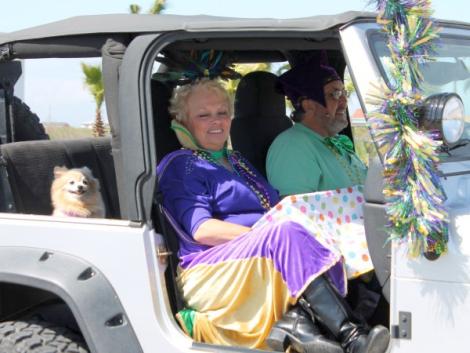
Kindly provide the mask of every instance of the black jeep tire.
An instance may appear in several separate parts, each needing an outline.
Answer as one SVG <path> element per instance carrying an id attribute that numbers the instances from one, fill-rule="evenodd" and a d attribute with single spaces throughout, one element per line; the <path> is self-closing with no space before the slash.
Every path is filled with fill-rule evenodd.
<path id="1" fill-rule="evenodd" d="M 18 98 L 13 96 L 13 102 L 12 107 L 14 120 L 15 134 L 15 141 L 45 140 L 49 139 L 49 137 L 45 130 L 44 126 L 40 123 L 40 119 L 36 114 L 32 112 L 28 105 L 27 105 Z"/>
<path id="2" fill-rule="evenodd" d="M 65 328 L 41 320 L 33 319 L 32 320 L 14 321 L 4 322 L 0 323 L 0 353 L 90 353 L 82 337 Z"/>

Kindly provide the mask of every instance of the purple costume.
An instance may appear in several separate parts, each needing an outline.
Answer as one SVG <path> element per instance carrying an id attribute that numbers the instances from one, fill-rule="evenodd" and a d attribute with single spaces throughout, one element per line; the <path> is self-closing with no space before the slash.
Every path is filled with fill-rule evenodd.
<path id="1" fill-rule="evenodd" d="M 244 175 L 230 171 L 215 163 L 201 158 L 194 152 L 187 150 L 172 152 L 158 166 L 159 186 L 164 196 L 163 205 L 188 234 L 180 234 L 180 272 L 179 281 L 186 302 L 197 314 L 193 319 L 194 326 L 190 333 L 195 340 L 219 344 L 242 345 L 254 348 L 263 348 L 265 339 L 273 323 L 279 319 L 289 306 L 294 304 L 307 286 L 319 275 L 326 273 L 340 292 L 345 295 L 346 282 L 341 259 L 319 243 L 307 230 L 297 223 L 287 220 L 254 228 L 250 231 L 228 242 L 212 247 L 198 243 L 191 237 L 203 222 L 213 218 L 250 227 L 267 211 L 261 206 L 259 197 L 251 188 Z M 256 180 L 257 185 L 262 188 L 272 207 L 278 202 L 278 194 L 248 162 L 236 153 L 235 158 L 250 169 Z M 210 282 L 206 287 L 202 281 Z"/>

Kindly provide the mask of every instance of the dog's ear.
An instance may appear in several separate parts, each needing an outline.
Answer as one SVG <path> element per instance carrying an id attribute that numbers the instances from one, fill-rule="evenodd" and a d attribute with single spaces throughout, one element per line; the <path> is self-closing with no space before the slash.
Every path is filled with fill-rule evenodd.
<path id="1" fill-rule="evenodd" d="M 54 168 L 54 177 L 57 178 L 61 176 L 66 172 L 69 170 L 65 167 L 61 166 L 57 166 L 55 167 Z"/>
<path id="2" fill-rule="evenodd" d="M 93 176 L 93 174 L 90 168 L 86 166 L 85 166 L 81 168 L 82 172 L 87 176 L 87 178 L 92 186 L 99 190 L 100 188 L 99 180 Z"/>
<path id="3" fill-rule="evenodd" d="M 90 182 L 94 182 L 95 180 L 95 179 L 92 172 L 90 168 L 86 166 L 84 166 L 80 168 L 80 170 L 86 177 Z"/>
<path id="4" fill-rule="evenodd" d="M 93 177 L 93 174 L 90 168 L 86 166 L 83 166 L 81 169 L 85 175 L 86 174 L 88 175 L 86 176 Z"/>

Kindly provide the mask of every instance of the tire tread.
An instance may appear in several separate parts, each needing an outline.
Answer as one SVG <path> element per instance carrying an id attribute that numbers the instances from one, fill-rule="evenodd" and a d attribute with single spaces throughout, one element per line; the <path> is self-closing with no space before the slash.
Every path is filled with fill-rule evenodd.
<path id="1" fill-rule="evenodd" d="M 37 319 L 20 321 L 9 321 L 0 323 L 0 353 L 89 353 L 83 338 L 79 335 L 65 328 Z"/>

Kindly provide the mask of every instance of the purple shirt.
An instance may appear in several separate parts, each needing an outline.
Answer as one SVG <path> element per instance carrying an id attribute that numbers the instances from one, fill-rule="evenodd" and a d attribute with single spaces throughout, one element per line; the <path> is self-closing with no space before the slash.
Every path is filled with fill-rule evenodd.
<path id="1" fill-rule="evenodd" d="M 180 257 L 197 251 L 202 251 L 210 247 L 196 242 L 192 236 L 204 221 L 213 218 L 250 227 L 267 211 L 262 206 L 256 194 L 251 189 L 245 179 L 234 172 L 230 172 L 222 166 L 210 162 L 195 156 L 190 150 L 180 150 L 167 155 L 158 166 L 159 184 L 160 189 L 163 194 L 163 204 L 173 217 L 191 237 L 180 237 Z M 246 160 L 242 159 L 256 175 L 256 177 L 268 193 L 271 206 L 275 205 L 279 200 L 278 194 L 256 170 Z"/>

